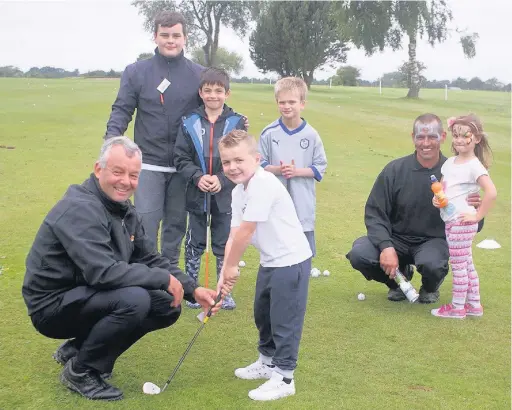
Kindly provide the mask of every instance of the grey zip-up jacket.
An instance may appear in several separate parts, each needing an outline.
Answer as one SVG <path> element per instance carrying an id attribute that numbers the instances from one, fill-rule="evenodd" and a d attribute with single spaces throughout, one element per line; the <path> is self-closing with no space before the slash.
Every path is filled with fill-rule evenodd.
<path id="1" fill-rule="evenodd" d="M 174 146 L 182 117 L 200 105 L 201 101 L 198 94 L 201 74 L 205 67 L 191 61 L 184 57 L 183 52 L 175 58 L 169 58 L 162 56 L 155 48 L 155 55 L 150 59 L 139 61 L 127 66 L 122 74 L 120 86 L 117 97 L 113 105 L 104 139 L 125 134 L 136 108 L 137 110 L 134 128 L 134 140 L 142 151 L 143 163 L 148 164 L 169 167 L 173 166 Z M 165 78 L 171 83 L 162 94 L 157 88 Z"/>
<path id="2" fill-rule="evenodd" d="M 22 294 L 30 315 L 52 304 L 61 302 L 65 293 L 79 286 L 87 286 L 92 294 L 100 290 L 107 290 L 132 286 L 136 286 L 151 290 L 167 290 L 171 274 L 182 283 L 186 300 L 193 301 L 193 293 L 197 286 L 194 281 L 157 252 L 156 247 L 151 245 L 142 225 L 141 218 L 130 201 L 121 203 L 113 201 L 103 193 L 95 176 L 91 174 L 90 178 L 81 185 L 71 185 L 63 197 L 47 215 L 42 224 L 26 259 L 26 270 L 22 290 Z M 67 296 L 66 303 L 73 303 Z"/>

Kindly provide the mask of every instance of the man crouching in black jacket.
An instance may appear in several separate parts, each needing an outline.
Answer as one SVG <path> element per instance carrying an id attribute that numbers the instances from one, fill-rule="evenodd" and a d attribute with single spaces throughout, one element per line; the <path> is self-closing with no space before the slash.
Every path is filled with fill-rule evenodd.
<path id="1" fill-rule="evenodd" d="M 65 194 L 44 219 L 26 260 L 26 271 L 22 292 L 33 325 L 42 334 L 50 338 L 69 339 L 54 353 L 54 358 L 65 367 L 61 375 L 61 382 L 70 389 L 89 399 L 108 400 L 122 400 L 123 392 L 104 381 L 110 378 L 116 359 L 146 333 L 171 326 L 180 316 L 182 299 L 199 303 L 205 309 L 214 304 L 215 291 L 197 286 L 192 279 L 158 253 L 146 235 L 139 216 L 129 200 L 137 187 L 142 160 L 138 146 L 125 136 L 108 139 L 102 146 L 100 156 L 89 179 L 80 185 L 71 185 Z M 217 312 L 221 305 L 217 305 L 212 311 Z"/>

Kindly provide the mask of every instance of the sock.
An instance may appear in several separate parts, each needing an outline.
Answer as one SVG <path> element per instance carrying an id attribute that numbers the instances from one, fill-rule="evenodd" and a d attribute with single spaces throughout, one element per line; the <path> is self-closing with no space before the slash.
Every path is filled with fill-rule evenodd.
<path id="1" fill-rule="evenodd" d="M 293 379 L 294 370 L 285 370 L 278 367 L 277 367 L 273 370 L 283 376 L 283 378 L 290 379 L 290 380 Z"/>
<path id="2" fill-rule="evenodd" d="M 264 355 L 260 353 L 259 357 L 259 361 L 264 364 L 271 368 L 272 368 L 276 367 L 272 364 L 272 358 Z"/>

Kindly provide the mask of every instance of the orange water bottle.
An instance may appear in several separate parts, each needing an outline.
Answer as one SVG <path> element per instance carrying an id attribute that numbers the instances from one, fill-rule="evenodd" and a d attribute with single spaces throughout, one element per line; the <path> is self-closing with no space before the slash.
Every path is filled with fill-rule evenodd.
<path id="1" fill-rule="evenodd" d="M 442 185 L 437 179 L 434 175 L 430 175 L 431 183 L 432 183 L 431 188 L 433 192 L 438 200 L 440 208 L 441 216 L 445 221 L 453 219 L 457 215 L 457 210 L 453 203 L 450 203 L 444 192 Z"/>
<path id="2" fill-rule="evenodd" d="M 441 209 L 448 205 L 448 200 L 444 192 L 442 185 L 437 179 L 434 174 L 430 176 L 430 177 L 432 185 L 431 186 L 432 191 L 437 198 Z"/>

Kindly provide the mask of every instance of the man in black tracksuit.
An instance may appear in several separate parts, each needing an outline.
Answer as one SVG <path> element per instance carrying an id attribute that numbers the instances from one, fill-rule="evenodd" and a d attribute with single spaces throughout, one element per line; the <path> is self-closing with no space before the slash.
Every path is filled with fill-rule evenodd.
<path id="1" fill-rule="evenodd" d="M 90 399 L 117 400 L 122 398 L 122 392 L 105 381 L 110 376 L 117 358 L 146 333 L 170 326 L 178 320 L 181 312 L 180 305 L 183 297 L 206 308 L 213 303 L 215 291 L 198 287 L 195 282 L 159 254 L 145 233 L 141 218 L 129 200 L 137 186 L 141 163 L 141 154 L 136 144 L 126 137 L 115 137 L 104 142 L 94 173 L 81 185 L 71 185 L 63 197 L 46 216 L 36 236 L 26 260 L 26 272 L 22 289 L 22 294 L 34 327 L 45 336 L 58 339 L 70 339 L 61 346 L 54 355 L 55 359 L 65 366 L 60 379 L 64 385 Z"/>
<path id="2" fill-rule="evenodd" d="M 178 265 L 181 243 L 186 231 L 185 190 L 185 181 L 176 170 L 173 160 L 175 142 L 182 117 L 198 107 L 201 101 L 198 95 L 200 76 L 204 67 L 185 58 L 183 50 L 187 33 L 185 19 L 180 13 L 164 11 L 156 17 L 154 26 L 155 54 L 152 58 L 134 63 L 126 67 L 121 78 L 120 87 L 107 124 L 105 139 L 115 136 L 124 135 L 135 111 L 134 139 L 142 151 L 143 161 L 139 187 L 135 194 L 134 200 L 137 211 L 141 214 L 146 232 L 150 240 L 156 245 L 161 221 L 161 253 L 170 260 L 173 265 Z"/>
<path id="3" fill-rule="evenodd" d="M 378 176 L 371 191 L 365 207 L 365 223 L 368 235 L 356 239 L 351 250 L 346 256 L 353 268 L 361 272 L 367 280 L 374 280 L 386 284 L 389 288 L 388 299 L 394 301 L 404 300 L 405 296 L 393 279 L 397 267 L 410 279 L 413 275 L 413 264 L 422 276 L 419 303 L 435 303 L 439 298 L 439 288 L 448 272 L 449 251 L 445 236 L 445 228 L 438 209 L 433 206 L 430 175 L 434 175 L 441 180 L 441 167 L 447 158 L 440 152 L 440 146 L 446 137 L 440 118 L 432 114 L 424 114 L 415 120 L 412 135 L 416 150 L 413 154 L 391 161 Z M 479 193 L 468 197 L 468 203 L 478 207 L 480 199 Z"/>
<path id="4" fill-rule="evenodd" d="M 200 268 L 201 258 L 206 246 L 207 222 L 208 206 L 211 213 L 211 247 L 216 259 L 217 278 L 219 277 L 223 264 L 225 247 L 229 236 L 231 220 L 231 193 L 235 185 L 224 175 L 218 148 L 219 139 L 234 129 L 245 129 L 245 117 L 236 113 L 224 103 L 230 94 L 229 76 L 223 69 L 209 68 L 201 75 L 200 92 L 204 104 L 185 117 L 179 131 L 175 149 L 174 161 L 178 172 L 187 180 L 186 205 L 189 215 L 189 224 L 185 242 L 185 271 L 197 283 Z M 223 300 L 222 309 L 232 310 L 237 306 L 231 295 L 226 295 Z M 216 183 L 209 191 L 204 191 L 203 182 L 208 183 L 213 177 Z M 198 304 L 187 302 L 187 307 L 200 308 Z"/>

